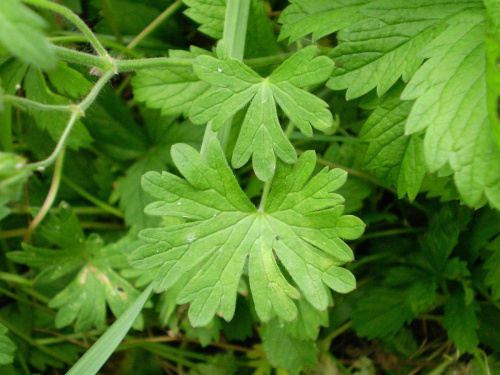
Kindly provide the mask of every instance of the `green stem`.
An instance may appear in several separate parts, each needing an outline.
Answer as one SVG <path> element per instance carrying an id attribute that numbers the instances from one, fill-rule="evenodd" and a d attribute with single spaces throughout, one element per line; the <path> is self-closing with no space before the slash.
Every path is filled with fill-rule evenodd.
<path id="1" fill-rule="evenodd" d="M 64 159 L 64 143 L 57 156 L 54 172 L 51 185 L 47 196 L 40 210 L 28 227 L 22 242 L 27 242 L 33 232 L 36 228 L 42 221 L 44 219 L 56 198 L 57 194 L 60 184 Z"/>
<path id="2" fill-rule="evenodd" d="M 60 14 L 65 17 L 77 26 L 88 39 L 96 51 L 101 57 L 106 58 L 110 58 L 106 50 L 102 45 L 98 39 L 91 30 L 80 17 L 79 17 L 68 8 L 64 6 L 58 4 L 47 0 L 21 0 L 25 3 L 33 5 L 39 7 L 51 10 L 55 12 Z"/>
<path id="3" fill-rule="evenodd" d="M 67 178 L 63 176 L 62 181 L 69 187 L 81 196 L 98 207 L 115 216 L 119 218 L 124 218 L 124 214 L 119 210 L 95 197 L 77 185 Z"/>
<path id="4" fill-rule="evenodd" d="M 72 210 L 75 214 L 80 215 L 99 215 L 107 213 L 107 211 L 99 207 L 90 206 L 78 207 L 72 206 Z M 11 214 L 23 215 L 27 214 L 31 214 L 31 209 L 25 205 L 20 207 L 15 207 L 9 208 Z M 60 210 L 60 208 L 53 208 L 48 212 L 54 213 L 58 213 Z"/>
<path id="5" fill-rule="evenodd" d="M 250 3 L 248 0 L 227 0 L 223 36 L 222 40 L 227 47 L 230 57 L 241 61 L 243 60 L 246 35 Z M 212 122 L 209 121 L 206 127 L 200 151 L 201 155 L 206 155 L 206 151 L 211 140 L 215 138 L 218 138 L 224 151 L 226 150 L 228 135 L 229 135 L 232 122 L 230 118 L 222 127 L 221 129 L 216 132 L 212 130 Z"/>
<path id="6" fill-rule="evenodd" d="M 71 112 L 71 105 L 55 105 L 45 104 L 28 99 L 12 95 L 6 95 L 3 97 L 5 103 L 9 103 L 21 109 L 25 110 L 30 109 L 42 111 L 52 111 Z"/>
<path id="7" fill-rule="evenodd" d="M 419 233 L 425 230 L 425 228 L 403 228 L 401 229 L 393 229 L 384 231 L 369 233 L 363 235 L 362 240 L 384 237 L 395 236 L 407 234 L 412 234 Z"/>
<path id="8" fill-rule="evenodd" d="M 13 152 L 12 122 L 12 107 L 6 103 L 4 105 L 3 111 L 0 111 L 0 149 L 9 152 Z M 4 100 L 8 95 L 4 95 Z"/>
<path id="9" fill-rule="evenodd" d="M 106 71 L 114 69 L 114 63 L 111 61 L 98 56 L 73 50 L 71 49 L 58 46 L 54 46 L 57 58 L 64 61 L 68 62 L 82 65 L 97 68 L 102 71 Z"/>
<path id="10" fill-rule="evenodd" d="M 7 329 L 20 338 L 25 341 L 32 346 L 36 347 L 38 349 L 42 352 L 54 358 L 67 364 L 72 365 L 73 363 L 71 359 L 60 353 L 51 349 L 47 348 L 39 343 L 21 330 L 15 325 L 10 323 L 9 321 L 0 316 L 0 323 L 4 325 Z"/>
<path id="11" fill-rule="evenodd" d="M 443 374 L 448 367 L 454 363 L 458 360 L 452 357 L 448 357 L 439 365 L 433 370 L 427 374 L 430 375 L 439 375 Z"/>
<path id="12" fill-rule="evenodd" d="M 352 321 L 347 322 L 337 329 L 331 332 L 326 338 L 322 340 L 325 350 L 329 350 L 332 341 L 337 337 L 352 327 Z"/>
<path id="13" fill-rule="evenodd" d="M 158 28 L 161 24 L 175 13 L 182 5 L 182 0 L 177 0 L 173 3 L 145 28 L 127 45 L 127 48 L 132 49 L 136 47 L 140 42 Z"/>
<path id="14" fill-rule="evenodd" d="M 172 67 L 192 67 L 193 59 L 185 58 L 179 58 L 161 57 L 159 58 L 133 59 L 134 60 L 115 60 L 115 64 L 117 72 L 121 73 L 141 70 L 148 69 L 154 69 Z"/>
<path id="15" fill-rule="evenodd" d="M 135 58 L 141 58 L 142 56 L 141 54 L 131 50 L 125 46 L 121 44 L 114 41 L 103 38 L 100 38 L 100 42 L 107 47 L 115 49 L 123 53 Z M 49 40 L 54 43 L 87 43 L 88 39 L 81 35 L 66 35 L 64 36 L 60 36 L 50 37 Z"/>
<path id="16" fill-rule="evenodd" d="M 46 159 L 39 162 L 30 164 L 33 169 L 44 168 L 52 164 L 56 160 L 63 149 L 70 133 L 77 120 L 84 115 L 86 110 L 95 100 L 97 96 L 104 86 L 111 78 L 115 72 L 109 71 L 98 80 L 85 99 L 77 105 L 71 106 L 72 113 L 68 123 L 52 154 Z"/>
<path id="17" fill-rule="evenodd" d="M 32 285 L 32 281 L 25 278 L 21 276 L 14 274 L 4 272 L 0 272 L 0 280 L 13 283 L 20 285 L 30 286 Z"/>

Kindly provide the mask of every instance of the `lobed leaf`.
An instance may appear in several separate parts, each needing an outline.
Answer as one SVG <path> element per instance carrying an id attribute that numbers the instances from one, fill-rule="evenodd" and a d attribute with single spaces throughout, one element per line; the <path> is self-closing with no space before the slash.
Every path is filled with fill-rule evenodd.
<path id="1" fill-rule="evenodd" d="M 106 309 L 107 304 L 115 316 L 119 316 L 132 304 L 139 293 L 131 284 L 120 276 L 115 269 L 127 266 L 125 256 L 120 249 L 130 240 L 126 237 L 122 240 L 120 245 L 113 244 L 105 246 L 100 238 L 95 234 L 85 238 L 77 218 L 71 209 L 67 204 L 62 203 L 59 209 L 61 217 L 50 217 L 42 226 L 41 233 L 49 242 L 57 245 L 63 249 L 53 249 L 39 248 L 24 244 L 23 251 L 15 251 L 7 253 L 10 260 L 42 270 L 34 280 L 39 283 L 48 283 L 60 280 L 63 276 L 77 273 L 67 285 L 50 301 L 49 306 L 60 309 L 56 316 L 56 328 L 62 328 L 75 322 L 75 332 L 89 331 L 93 326 L 102 331 L 105 327 Z M 140 318 L 133 327 L 139 328 L 143 325 Z"/>
<path id="2" fill-rule="evenodd" d="M 273 176 L 276 166 L 276 157 L 289 164 L 296 160 L 296 152 L 281 130 L 277 114 L 276 102 L 290 119 L 306 135 L 312 135 L 312 127 L 323 130 L 333 126 L 333 118 L 324 101 L 301 89 L 305 86 L 315 84 L 326 80 L 332 69 L 332 62 L 326 57 L 315 57 L 317 47 L 311 46 L 303 49 L 288 59 L 266 79 L 262 78 L 243 63 L 225 56 L 221 44 L 218 48 L 219 59 L 209 56 L 196 57 L 194 64 L 194 70 L 200 79 L 210 84 L 212 88 L 193 103 L 190 112 L 190 117 L 194 123 L 203 124 L 212 121 L 212 128 L 215 132 L 240 110 L 250 103 L 232 156 L 232 163 L 235 168 L 241 167 L 252 157 L 255 171 L 258 178 L 266 182 Z"/>
<path id="3" fill-rule="evenodd" d="M 178 144 L 172 148 L 172 158 L 185 180 L 168 173 L 147 173 L 143 179 L 143 188 L 158 200 L 145 208 L 148 214 L 185 218 L 186 223 L 163 228 L 147 229 L 139 234 L 146 243 L 132 254 L 133 265 L 141 269 L 157 269 L 154 285 L 156 292 L 171 289 L 187 272 L 195 272 L 177 297 L 177 303 L 190 303 L 189 316 L 192 324 L 198 326 L 207 324 L 217 312 L 228 321 L 233 317 L 239 280 L 247 259 L 251 291 L 257 313 L 262 321 L 269 321 L 274 315 L 288 321 L 297 317 L 297 308 L 293 300 L 303 295 L 315 309 L 324 310 L 329 302 L 326 286 L 341 293 L 347 293 L 355 288 L 355 280 L 351 273 L 339 266 L 353 259 L 352 251 L 340 238 L 358 238 L 364 230 L 364 224 L 358 219 L 351 216 L 343 216 L 343 198 L 333 192 L 345 183 L 346 173 L 338 169 L 322 171 L 310 178 L 315 166 L 315 154 L 307 151 L 294 166 L 278 163 L 275 182 L 263 210 L 257 210 L 242 191 L 226 161 L 218 142 L 214 140 L 209 145 L 206 158 L 187 145 Z M 287 279 L 287 273 L 292 278 L 298 290 Z"/>
<path id="4" fill-rule="evenodd" d="M 485 16 L 483 11 L 469 10 L 457 14 L 446 22 L 448 27 L 438 37 L 418 53 L 420 57 L 428 59 L 411 80 L 402 94 L 404 100 L 416 100 L 406 124 L 406 131 L 411 134 L 426 128 L 424 143 L 424 152 L 428 168 L 433 171 L 449 165 L 454 172 L 454 180 L 463 201 L 470 206 L 479 207 L 487 200 L 496 208 L 500 208 L 500 151 L 493 135 L 492 126 L 487 109 L 487 86 L 485 73 L 486 55 L 484 40 Z"/>

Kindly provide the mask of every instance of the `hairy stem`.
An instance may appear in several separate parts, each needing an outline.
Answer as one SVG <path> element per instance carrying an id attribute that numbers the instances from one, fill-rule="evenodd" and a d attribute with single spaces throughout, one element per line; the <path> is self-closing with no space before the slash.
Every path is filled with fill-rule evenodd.
<path id="1" fill-rule="evenodd" d="M 25 3 L 38 7 L 51 10 L 65 17 L 81 30 L 83 34 L 87 37 L 89 41 L 99 55 L 104 58 L 109 58 L 107 51 L 103 46 L 95 35 L 82 19 L 72 12 L 69 8 L 47 0 L 21 0 Z"/>
<path id="2" fill-rule="evenodd" d="M 62 168 L 64 160 L 64 144 L 58 154 L 53 177 L 51 185 L 47 196 L 40 210 L 28 227 L 22 242 L 27 242 L 33 232 L 36 228 L 42 221 L 44 219 L 56 198 L 57 194 L 60 184 L 62 172 Z"/>

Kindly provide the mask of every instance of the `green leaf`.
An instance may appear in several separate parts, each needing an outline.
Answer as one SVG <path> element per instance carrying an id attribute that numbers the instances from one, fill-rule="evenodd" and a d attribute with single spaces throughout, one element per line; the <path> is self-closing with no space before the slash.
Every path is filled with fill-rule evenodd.
<path id="1" fill-rule="evenodd" d="M 23 264 L 42 269 L 34 281 L 40 283 L 46 283 L 61 279 L 65 275 L 70 276 L 75 275 L 68 285 L 50 301 L 49 307 L 59 309 L 55 323 L 57 328 L 65 327 L 75 322 L 75 332 L 87 331 L 94 327 L 102 331 L 105 327 L 106 309 L 106 303 L 115 316 L 120 316 L 133 302 L 139 293 L 131 284 L 120 276 L 114 269 L 128 266 L 125 256 L 120 249 L 127 243 L 128 239 L 124 238 L 121 243 L 104 246 L 103 242 L 97 235 L 93 234 L 86 238 L 75 215 L 69 206 L 63 202 L 59 209 L 60 217 L 50 217 L 44 222 L 41 233 L 48 241 L 57 245 L 63 249 L 38 248 L 27 244 L 23 246 L 24 251 L 16 251 L 8 253 L 8 257 L 14 261 Z M 140 318 L 134 326 L 138 328 L 142 327 L 142 322 Z"/>
<path id="2" fill-rule="evenodd" d="M 491 287 L 492 293 L 492 297 L 496 300 L 500 300 L 500 249 L 496 248 L 493 252 L 489 257 L 485 263 L 484 268 L 488 270 L 486 276 L 485 280 L 485 284 Z"/>
<path id="3" fill-rule="evenodd" d="M 293 167 L 279 162 L 271 192 L 262 210 L 257 210 L 242 191 L 226 161 L 218 142 L 214 140 L 208 146 L 206 159 L 189 146 L 180 144 L 172 147 L 172 158 L 185 180 L 168 173 L 147 173 L 143 179 L 143 188 L 158 201 L 148 206 L 146 212 L 153 215 L 186 218 L 187 223 L 158 229 L 146 229 L 140 233 L 140 238 L 148 243 L 135 251 L 132 256 L 133 264 L 140 269 L 159 269 L 155 279 L 155 290 L 159 292 L 171 288 L 186 272 L 196 271 L 196 275 L 189 280 L 177 299 L 178 304 L 190 302 L 189 317 L 194 326 L 206 325 L 216 313 L 228 321 L 233 317 L 239 280 L 248 258 L 250 285 L 257 313 L 264 322 L 276 315 L 288 321 L 297 317 L 297 308 L 292 299 L 298 299 L 301 293 L 318 311 L 328 307 L 328 295 L 325 285 L 341 293 L 347 293 L 356 287 L 353 274 L 338 266 L 353 259 L 352 251 L 340 238 L 355 239 L 363 233 L 364 223 L 352 216 L 343 216 L 343 197 L 331 193 L 345 183 L 346 173 L 338 169 L 329 171 L 325 168 L 310 180 L 308 179 L 315 167 L 314 152 L 305 152 Z M 281 265 L 293 279 L 302 293 L 288 282 Z M 280 267 L 275 258 L 280 259 Z"/>
<path id="4" fill-rule="evenodd" d="M 283 24 L 280 32 L 279 41 L 289 37 L 289 44 L 306 35 L 312 33 L 312 40 L 315 41 L 318 39 L 350 25 L 361 18 L 360 8 L 366 4 L 368 0 L 317 0 L 313 1 L 307 0 L 289 0 L 290 3 L 280 15 L 279 22 Z"/>
<path id="5" fill-rule="evenodd" d="M 353 325 L 358 335 L 372 339 L 377 337 L 384 338 L 391 337 L 397 333 L 403 326 L 405 322 L 409 322 L 421 312 L 427 309 L 435 302 L 436 296 L 436 286 L 432 281 L 416 280 L 412 285 L 405 289 L 388 288 L 384 287 L 371 289 L 368 295 L 361 299 L 357 307 L 352 314 Z"/>
<path id="6" fill-rule="evenodd" d="M 402 94 L 404 100 L 416 100 L 406 124 L 406 131 L 411 134 L 426 128 L 424 143 L 424 151 L 428 168 L 433 171 L 449 165 L 454 172 L 454 180 L 463 201 L 468 205 L 475 207 L 483 205 L 486 199 L 496 208 L 500 208 L 500 151 L 496 143 L 487 109 L 487 85 L 485 72 L 486 54 L 484 41 L 485 23 L 485 15 L 483 11 L 468 10 L 460 13 L 449 19 L 446 23 L 448 27 L 438 37 L 418 53 L 419 57 L 428 59 L 411 80 Z M 456 87 L 462 87 L 457 92 Z"/>
<path id="7" fill-rule="evenodd" d="M 442 22 L 447 17 L 465 8 L 482 6 L 481 1 L 455 0 L 422 0 L 401 2 L 390 0 L 381 0 L 371 2 L 359 10 L 363 18 L 351 26 L 340 31 L 337 36 L 340 43 L 329 56 L 336 62 L 336 67 L 327 86 L 335 90 L 347 89 L 346 98 L 350 99 L 358 97 L 377 87 L 377 95 L 382 95 L 401 77 L 407 82 L 419 67 L 425 57 L 420 55 L 415 59 L 415 55 L 431 41 L 434 36 L 436 29 Z"/>
<path id="8" fill-rule="evenodd" d="M 205 93 L 211 86 L 205 82 L 200 80 L 191 68 L 172 67 L 159 70 L 142 70 L 138 72 L 132 80 L 132 84 L 134 92 L 134 97 L 137 101 L 144 102 L 148 107 L 153 108 L 161 109 L 162 115 L 176 115 L 182 112 L 186 118 L 194 100 Z M 209 55 L 209 52 L 201 49 L 192 47 L 190 52 L 170 50 L 169 54 L 171 58 L 193 58 L 200 55 Z"/>
<path id="9" fill-rule="evenodd" d="M 303 340 L 317 340 L 319 333 L 321 327 L 328 327 L 329 319 L 327 310 L 321 311 L 316 309 L 305 299 L 298 299 L 298 316 L 296 320 L 289 322 L 281 322 L 284 332 L 292 338 Z M 331 304 L 333 306 L 333 300 Z"/>
<path id="10" fill-rule="evenodd" d="M 23 185 L 32 172 L 30 168 L 26 166 L 26 160 L 20 156 L 10 153 L 4 152 L 0 152 L 0 197 L 6 199 L 6 203 L 11 200 L 16 200 L 19 198 Z"/>
<path id="11" fill-rule="evenodd" d="M 479 304 L 474 300 L 471 304 L 467 305 L 465 301 L 464 294 L 461 288 L 458 288 L 448 299 L 444 307 L 444 313 L 443 326 L 447 331 L 449 339 L 460 351 L 472 353 L 476 350 L 479 340 L 477 332 L 479 326 L 475 311 L 479 310 Z"/>
<path id="12" fill-rule="evenodd" d="M 27 98 L 44 104 L 59 105 L 68 105 L 71 101 L 67 98 L 53 93 L 48 86 L 40 70 L 34 68 L 30 68 L 27 73 L 24 79 L 24 87 Z M 60 138 L 67 124 L 70 117 L 70 112 L 54 111 L 46 111 L 34 110 L 32 114 L 39 128 L 45 130 L 49 133 L 53 140 L 57 142 Z M 87 147 L 92 143 L 92 138 L 83 124 L 78 120 L 75 124 L 67 141 L 67 145 L 73 149 L 77 149 L 83 147 Z"/>
<path id="13" fill-rule="evenodd" d="M 282 368 L 288 371 L 292 374 L 298 374 L 305 369 L 314 367 L 318 360 L 318 350 L 314 341 L 308 340 L 300 340 L 293 338 L 285 333 L 280 324 L 276 319 L 272 319 L 268 324 L 264 324 L 261 329 L 260 334 L 262 341 L 263 348 L 269 360 L 274 366 Z"/>
<path id="14" fill-rule="evenodd" d="M 57 68 L 46 73 L 51 84 L 60 95 L 68 96 L 73 99 L 79 100 L 89 92 L 93 85 L 83 76 L 83 74 L 74 69 L 70 68 L 66 63 L 58 62 Z"/>
<path id="15" fill-rule="evenodd" d="M 306 135 L 312 135 L 312 126 L 323 131 L 333 125 L 333 118 L 324 101 L 301 89 L 305 86 L 320 83 L 326 79 L 332 70 L 332 62 L 326 57 L 314 57 L 316 53 L 316 46 L 310 46 L 296 53 L 277 68 L 269 78 L 264 79 L 241 62 L 224 55 L 221 43 L 218 48 L 219 59 L 209 56 L 198 56 L 194 62 L 194 69 L 198 77 L 212 86 L 210 90 L 194 102 L 190 111 L 190 117 L 194 123 L 205 124 L 212 120 L 212 128 L 215 132 L 240 110 L 250 103 L 232 156 L 232 163 L 235 168 L 241 167 L 253 156 L 253 164 L 257 177 L 265 182 L 273 176 L 276 165 L 276 156 L 286 163 L 291 164 L 296 160 L 295 150 L 283 133 L 277 116 L 276 103 L 280 106 L 291 121 Z"/>
<path id="16" fill-rule="evenodd" d="M 157 153 L 150 153 L 132 165 L 127 171 L 124 177 L 120 178 L 117 182 L 117 188 L 116 193 L 120 200 L 119 203 L 120 208 L 125 214 L 126 225 L 135 226 L 140 230 L 148 227 L 157 226 L 159 223 L 159 219 L 145 214 L 143 209 L 154 200 L 146 192 L 141 189 L 140 185 L 141 177 L 146 173 L 152 171 L 160 171 L 165 170 L 166 164 L 159 158 Z"/>
<path id="17" fill-rule="evenodd" d="M 117 320 L 97 341 L 69 371 L 66 375 L 95 375 L 113 353 L 138 317 L 140 313 L 150 296 L 152 289 L 152 285 L 150 285 L 131 303 L 129 307 Z"/>
<path id="18" fill-rule="evenodd" d="M 14 353 L 16 350 L 16 346 L 6 334 L 8 331 L 6 327 L 0 323 L 0 365 L 4 365 L 12 363 L 14 360 Z"/>
<path id="19" fill-rule="evenodd" d="M 466 229 L 471 219 L 472 211 L 465 207 L 454 204 L 448 204 L 443 207 L 431 220 L 429 224 L 429 231 L 419 238 L 420 245 L 425 258 L 426 265 L 424 267 L 434 273 L 439 274 L 444 273 L 447 265 L 447 261 L 454 247 L 457 245 L 460 233 Z"/>
<path id="20" fill-rule="evenodd" d="M 56 59 L 53 47 L 46 37 L 44 36 L 42 31 L 47 25 L 43 18 L 34 12 L 18 0 L 2 0 L 0 3 L 0 23 L 2 26 L 0 30 L 0 44 L 6 47 L 8 51 L 23 61 L 27 63 L 33 64 L 43 69 L 51 69 L 56 67 Z"/>
<path id="21" fill-rule="evenodd" d="M 190 18 L 201 25 L 198 27 L 199 31 L 215 39 L 221 39 L 223 33 L 224 21 L 226 10 L 226 0 L 183 0 L 184 4 L 189 7 L 184 13 Z"/>
<path id="22" fill-rule="evenodd" d="M 418 193 L 422 181 L 425 174 L 425 165 L 421 135 L 417 134 L 409 136 L 405 135 L 405 124 L 413 103 L 399 100 L 403 88 L 399 86 L 391 90 L 375 103 L 366 103 L 363 107 L 374 110 L 365 123 L 360 134 L 361 138 L 369 143 L 365 158 L 365 168 L 374 169 L 377 177 L 383 184 L 396 186 L 398 190 L 398 198 L 403 198 L 407 193 L 410 200 L 414 199 Z"/>

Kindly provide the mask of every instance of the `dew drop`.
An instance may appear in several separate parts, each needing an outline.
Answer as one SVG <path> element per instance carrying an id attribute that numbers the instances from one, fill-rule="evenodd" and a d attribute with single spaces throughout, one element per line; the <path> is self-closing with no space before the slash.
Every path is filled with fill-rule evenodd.
<path id="1" fill-rule="evenodd" d="M 213 215 L 214 219 L 217 215 L 215 214 Z"/>
<path id="2" fill-rule="evenodd" d="M 220 68 L 217 69 L 219 73 L 222 73 L 222 69 Z"/>
<path id="3" fill-rule="evenodd" d="M 21 86 L 19 83 L 15 85 L 15 89 L 18 90 L 22 87 Z"/>
<path id="4" fill-rule="evenodd" d="M 177 202 L 177 204 L 179 207 L 182 203 L 181 202 Z"/>
<path id="5" fill-rule="evenodd" d="M 44 172 L 45 171 L 45 167 L 40 166 L 40 168 L 39 166 L 36 170 L 39 172 Z"/>

